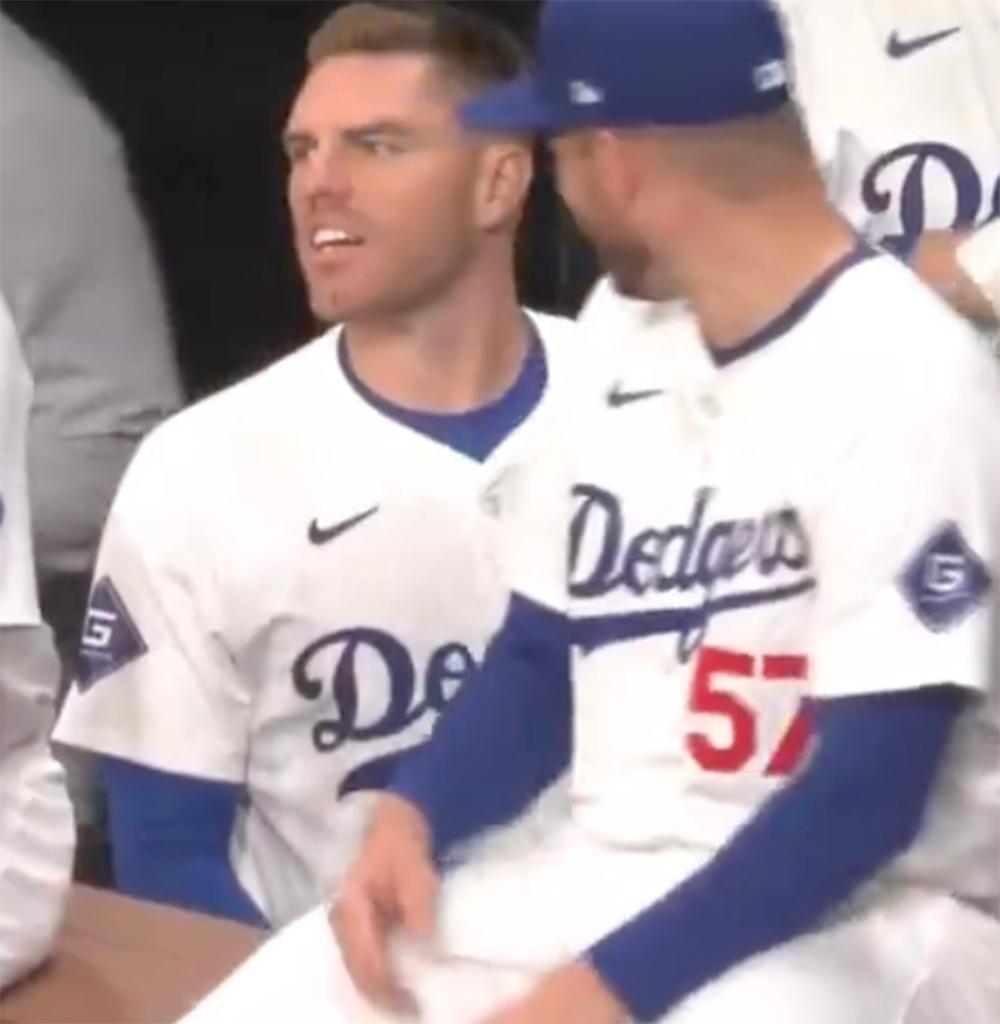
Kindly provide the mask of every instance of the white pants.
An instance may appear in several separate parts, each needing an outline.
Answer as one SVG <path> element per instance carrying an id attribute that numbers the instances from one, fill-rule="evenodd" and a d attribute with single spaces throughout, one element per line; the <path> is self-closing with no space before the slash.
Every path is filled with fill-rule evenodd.
<path id="1" fill-rule="evenodd" d="M 730 1024 L 737 1020 L 770 1024 L 966 1024 L 995 1024 L 1000 1018 L 1000 923 L 941 894 L 911 889 L 881 894 L 864 911 L 745 961 L 684 1000 L 665 1016 L 663 1024 Z M 450 876 L 442 891 L 438 936 L 432 949 L 400 941 L 392 950 L 401 979 L 420 1005 L 420 1020 L 435 1024 L 470 1024 L 525 992 L 542 972 L 571 957 L 689 873 L 688 856 L 607 851 L 568 831 L 533 853 L 513 859 L 477 859 Z M 273 939 L 189 1016 L 184 1024 L 209 1024 L 238 1019 L 246 1022 L 282 1019 L 330 1024 L 402 1024 L 402 1019 L 381 1013 L 364 1002 L 349 981 L 322 908 L 307 914 Z"/>

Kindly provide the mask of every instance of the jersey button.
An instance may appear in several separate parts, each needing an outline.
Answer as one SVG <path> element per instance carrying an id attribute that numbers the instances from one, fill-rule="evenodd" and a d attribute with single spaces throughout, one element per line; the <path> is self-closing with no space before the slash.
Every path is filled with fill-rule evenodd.
<path id="1" fill-rule="evenodd" d="M 501 514 L 502 508 L 502 503 L 499 494 L 489 489 L 482 497 L 481 502 L 481 506 L 484 512 L 489 516 L 496 519 Z"/>
<path id="2" fill-rule="evenodd" d="M 717 418 L 721 413 L 722 409 L 720 400 L 715 394 L 709 393 L 703 393 L 698 400 L 698 405 L 702 413 L 709 418 Z"/>

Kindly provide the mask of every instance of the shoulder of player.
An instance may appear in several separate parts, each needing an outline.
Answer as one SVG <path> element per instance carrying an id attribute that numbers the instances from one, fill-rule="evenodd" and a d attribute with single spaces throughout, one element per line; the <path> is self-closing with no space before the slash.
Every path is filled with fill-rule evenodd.
<path id="1" fill-rule="evenodd" d="M 319 368 L 327 355 L 324 335 L 245 379 L 197 401 L 162 422 L 145 437 L 131 461 L 116 500 L 119 505 L 124 494 L 134 497 L 137 492 L 160 495 L 166 502 L 171 494 L 191 494 L 196 488 L 205 504 L 224 493 L 229 481 L 246 480 L 237 470 L 252 458 L 257 465 L 271 449 L 276 422 L 288 423 L 289 419 L 311 405 L 305 396 L 324 378 Z"/>
<path id="2" fill-rule="evenodd" d="M 988 404 L 1000 407 L 1000 375 L 982 335 L 894 258 L 873 259 L 843 277 L 835 312 L 837 322 L 836 351 L 843 371 L 851 376 L 851 392 L 859 397 L 867 393 L 886 410 L 909 400 L 923 405 L 927 413 L 960 410 L 979 396 Z"/>
<path id="3" fill-rule="evenodd" d="M 305 393 L 314 388 L 323 363 L 329 360 L 329 336 L 325 334 L 253 374 L 191 404 L 161 423 L 147 438 L 145 444 L 158 450 L 185 449 L 188 444 L 194 444 L 206 457 L 217 453 L 220 447 L 225 454 L 234 441 L 251 441 L 253 436 L 273 432 L 274 422 L 268 414 L 287 416 L 302 408 Z"/>

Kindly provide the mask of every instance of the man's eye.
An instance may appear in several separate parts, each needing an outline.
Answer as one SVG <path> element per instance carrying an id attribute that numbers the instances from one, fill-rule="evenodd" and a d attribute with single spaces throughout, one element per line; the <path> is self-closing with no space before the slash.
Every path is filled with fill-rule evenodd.
<path id="1" fill-rule="evenodd" d="M 294 163 L 300 162 L 306 158 L 312 150 L 312 145 L 305 141 L 293 141 L 285 142 L 284 148 L 285 154 L 289 162 Z"/>
<path id="2" fill-rule="evenodd" d="M 367 152 L 374 156 L 381 157 L 391 156 L 402 152 L 402 146 L 397 142 L 378 137 L 364 137 L 359 140 L 359 145 Z"/>

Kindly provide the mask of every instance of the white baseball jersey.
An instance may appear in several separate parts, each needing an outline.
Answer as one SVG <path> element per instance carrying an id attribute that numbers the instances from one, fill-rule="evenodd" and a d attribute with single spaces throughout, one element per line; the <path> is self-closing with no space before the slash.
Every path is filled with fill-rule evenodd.
<path id="1" fill-rule="evenodd" d="M 984 900 L 997 895 L 997 773 L 995 659 L 998 652 L 996 586 L 1000 538 L 1000 380 L 973 332 L 892 258 L 860 252 L 798 321 L 759 337 L 722 367 L 690 357 L 697 342 L 693 320 L 684 317 L 664 332 L 638 336 L 599 416 L 584 418 L 573 443 L 569 594 L 554 563 L 547 567 L 532 543 L 516 542 L 525 567 L 512 575 L 515 589 L 570 613 L 575 644 L 573 793 L 584 830 L 610 844 L 638 848 L 674 843 L 713 853 L 800 762 L 808 732 L 797 712 L 802 696 L 836 697 L 950 682 L 985 695 L 967 716 L 920 840 L 906 861 L 925 882 Z"/>
<path id="2" fill-rule="evenodd" d="M 927 229 L 970 227 L 1000 215 L 1000 4 L 992 0 L 783 0 L 794 68 L 794 89 L 833 203 L 873 241 L 913 240 Z"/>
<path id="3" fill-rule="evenodd" d="M 463 963 L 485 963 L 534 975 L 572 958 L 705 865 L 809 755 L 809 725 L 801 713 L 802 699 L 883 693 L 948 682 L 971 691 L 915 844 L 824 929 L 748 961 L 690 998 L 689 1021 L 727 1022 L 750 1000 L 778 1020 L 903 1020 L 897 1012 L 936 963 L 944 931 L 965 943 L 967 923 L 947 924 L 956 894 L 988 905 L 1000 891 L 1000 747 L 996 663 L 1000 647 L 996 581 L 1000 560 L 1000 375 L 972 330 L 891 256 L 855 258 L 796 318 L 782 317 L 721 365 L 696 357 L 701 344 L 693 319 L 681 315 L 660 331 L 630 334 L 600 406 L 574 413 L 572 436 L 522 469 L 508 540 L 511 584 L 519 593 L 569 616 L 574 713 L 569 822 L 536 849 L 510 858 L 486 841 L 444 882 L 437 946 Z M 456 1002 L 451 988 L 443 987 L 441 1008 Z"/>
<path id="4" fill-rule="evenodd" d="M 62 769 L 51 755 L 48 742 L 60 670 L 51 635 L 40 618 L 34 578 L 26 467 L 26 429 L 32 393 L 31 382 L 7 307 L 0 301 L 0 927 L 0 989 L 37 964 L 47 954 L 60 921 L 70 874 L 74 844 L 74 825 Z"/>
<path id="5" fill-rule="evenodd" d="M 495 536 L 504 508 L 504 476 L 530 449 L 553 409 L 560 384 L 560 336 L 576 332 L 568 320 L 536 315 L 548 362 L 549 382 L 540 404 L 482 464 L 387 417 L 362 398 L 343 371 L 335 330 L 250 379 L 178 415 L 149 436 L 126 474 L 103 537 L 83 639 L 83 668 L 55 733 L 60 740 L 170 772 L 244 784 L 249 795 L 233 835 L 231 854 L 238 878 L 272 922 L 282 923 L 327 895 L 354 851 L 372 791 L 383 787 L 400 752 L 427 738 L 437 714 L 476 666 L 505 609 L 508 591 L 498 565 Z"/>
<path id="6" fill-rule="evenodd" d="M 513 537 L 512 586 L 537 601 L 569 613 L 574 644 L 574 755 L 570 786 L 575 818 L 583 832 L 607 847 L 626 850 L 675 849 L 706 861 L 794 770 L 808 748 L 808 726 L 799 713 L 802 698 L 887 692 L 949 681 L 979 694 L 961 724 L 919 840 L 894 871 L 912 881 L 989 902 L 998 896 L 1000 780 L 995 658 L 1000 650 L 996 587 L 1000 551 L 1000 379 L 974 332 L 890 256 L 857 256 L 800 318 L 750 342 L 737 358 L 720 366 L 692 355 L 699 342 L 693 320 L 683 315 L 659 333 L 632 334 L 599 414 L 574 417 L 569 484 L 545 489 L 562 455 L 529 484 L 525 533 L 547 523 L 547 535 Z M 556 528 L 569 533 L 569 584 Z"/>

